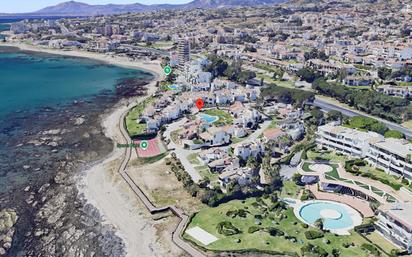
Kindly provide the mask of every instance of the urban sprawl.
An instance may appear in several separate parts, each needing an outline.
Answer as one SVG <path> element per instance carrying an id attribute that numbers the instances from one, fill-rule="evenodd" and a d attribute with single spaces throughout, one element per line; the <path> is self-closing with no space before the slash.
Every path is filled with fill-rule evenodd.
<path id="1" fill-rule="evenodd" d="M 162 68 L 171 67 L 171 73 L 157 83 L 156 92 L 132 109 L 126 117 L 125 124 L 140 159 L 149 161 L 163 159 L 193 198 L 197 198 L 205 205 L 193 215 L 182 237 L 200 250 L 218 252 L 257 251 L 288 256 L 396 256 L 412 254 L 412 144 L 409 139 L 412 128 L 412 5 L 398 1 L 318 1 L 314 3 L 293 1 L 281 5 L 252 8 L 173 10 L 83 18 L 64 18 L 56 20 L 35 19 L 13 23 L 5 41 L 9 43 L 23 43 L 42 48 L 95 52 L 110 56 L 121 56 L 131 60 L 160 61 Z M 201 108 L 195 105 L 200 98 L 205 105 Z"/>

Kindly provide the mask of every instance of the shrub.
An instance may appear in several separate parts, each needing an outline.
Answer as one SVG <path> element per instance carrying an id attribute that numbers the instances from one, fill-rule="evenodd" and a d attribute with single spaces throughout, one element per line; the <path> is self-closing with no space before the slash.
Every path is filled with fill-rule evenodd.
<path id="1" fill-rule="evenodd" d="M 328 253 L 322 248 L 318 246 L 313 245 L 309 243 L 301 248 L 301 252 L 302 256 L 311 256 L 324 257 L 328 256 Z"/>
<path id="2" fill-rule="evenodd" d="M 378 248 L 373 245 L 364 243 L 364 244 L 361 245 L 361 249 L 362 249 L 368 252 L 374 256 L 381 256 L 381 252 L 378 249 Z"/>
<path id="3" fill-rule="evenodd" d="M 354 230 L 359 233 L 367 233 L 372 232 L 376 229 L 375 228 L 373 223 L 369 223 L 365 224 L 362 224 L 355 227 Z"/>
<path id="4" fill-rule="evenodd" d="M 316 239 L 321 238 L 325 235 L 324 234 L 322 231 L 316 230 L 309 230 L 305 232 L 305 236 L 308 240 L 312 240 Z"/>
<path id="5" fill-rule="evenodd" d="M 229 236 L 241 233 L 241 231 L 237 228 L 230 222 L 226 221 L 222 221 L 224 222 L 220 222 L 217 226 L 217 229 L 219 234 L 222 234 L 226 236 Z"/>
<path id="6" fill-rule="evenodd" d="M 309 190 L 305 189 L 303 192 L 300 200 L 303 201 L 305 201 L 313 198 L 311 192 Z"/>
<path id="7" fill-rule="evenodd" d="M 242 218 L 246 218 L 248 213 L 249 212 L 243 209 L 239 209 L 237 210 L 231 210 L 226 213 L 226 216 L 233 218 L 236 218 L 238 216 Z"/>
<path id="8" fill-rule="evenodd" d="M 251 234 L 252 234 L 260 230 L 260 228 L 256 226 L 252 226 L 248 228 L 248 233 Z"/>
<path id="9" fill-rule="evenodd" d="M 279 229 L 272 227 L 270 227 L 266 229 L 269 234 L 274 237 L 275 236 L 284 236 L 285 234 L 284 232 Z"/>

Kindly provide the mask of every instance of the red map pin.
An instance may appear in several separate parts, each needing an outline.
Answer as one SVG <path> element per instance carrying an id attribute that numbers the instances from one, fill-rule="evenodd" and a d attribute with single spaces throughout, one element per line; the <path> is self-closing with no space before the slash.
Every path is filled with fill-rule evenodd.
<path id="1" fill-rule="evenodd" d="M 196 105 L 199 110 L 201 110 L 204 106 L 204 101 L 200 98 L 196 100 Z"/>

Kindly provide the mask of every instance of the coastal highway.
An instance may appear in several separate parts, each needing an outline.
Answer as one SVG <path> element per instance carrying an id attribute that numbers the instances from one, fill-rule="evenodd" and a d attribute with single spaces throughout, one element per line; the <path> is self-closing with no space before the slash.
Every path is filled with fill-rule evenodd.
<path id="1" fill-rule="evenodd" d="M 389 129 L 394 130 L 400 131 L 401 132 L 408 138 L 412 137 L 412 130 L 411 130 L 393 122 L 388 121 L 371 115 L 366 114 L 362 112 L 354 110 L 323 100 L 318 97 L 316 97 L 313 103 L 310 103 L 311 105 L 316 106 L 327 112 L 328 111 L 333 110 L 340 111 L 343 115 L 351 117 L 356 116 L 370 117 L 379 121 L 386 125 Z M 256 84 L 260 84 L 260 81 L 256 79 L 252 79 L 251 81 Z M 271 84 L 265 83 L 264 82 L 264 87 L 266 87 L 270 85 Z"/>
<path id="2" fill-rule="evenodd" d="M 343 115 L 351 117 L 356 116 L 360 116 L 373 118 L 385 124 L 388 128 L 392 130 L 396 130 L 402 132 L 407 138 L 412 137 L 412 130 L 406 128 L 400 125 L 380 118 L 360 112 L 356 111 L 328 102 L 317 97 L 316 98 L 312 104 L 311 102 L 311 104 L 320 108 L 325 111 L 336 110 L 336 111 L 340 111 Z"/>

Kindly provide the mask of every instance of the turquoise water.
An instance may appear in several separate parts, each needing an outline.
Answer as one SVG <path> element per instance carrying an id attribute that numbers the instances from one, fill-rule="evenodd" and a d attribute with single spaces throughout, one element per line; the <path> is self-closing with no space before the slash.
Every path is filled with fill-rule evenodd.
<path id="1" fill-rule="evenodd" d="M 1 22 L 0 20 L 0 41 L 1 40 L 5 38 L 5 36 L 1 34 L 2 31 L 6 31 L 9 30 L 10 26 L 10 25 L 2 23 Z"/>
<path id="2" fill-rule="evenodd" d="M 151 76 L 145 72 L 113 66 L 86 59 L 61 57 L 59 56 L 38 54 L 12 51 L 10 48 L 0 48 L 0 116 L 11 111 L 62 104 L 97 94 L 103 91 L 108 91 L 113 92 L 117 83 L 123 78 Z"/>
<path id="3" fill-rule="evenodd" d="M 213 116 L 206 114 L 201 114 L 199 115 L 202 120 L 210 124 L 215 122 L 220 118 L 217 116 Z"/>
<path id="4" fill-rule="evenodd" d="M 350 215 L 344 206 L 330 202 L 314 202 L 316 203 L 311 203 L 304 206 L 300 209 L 299 214 L 306 222 L 310 224 L 314 224 L 316 220 L 323 218 L 324 228 L 327 229 L 339 229 L 351 227 L 353 225 L 353 221 Z M 330 219 L 321 217 L 320 210 L 328 210 L 328 209 L 336 211 L 340 213 L 341 217 L 337 219 Z"/>
<path id="5" fill-rule="evenodd" d="M 174 84 L 173 85 L 169 85 L 168 88 L 171 90 L 178 90 L 178 86 Z"/>

